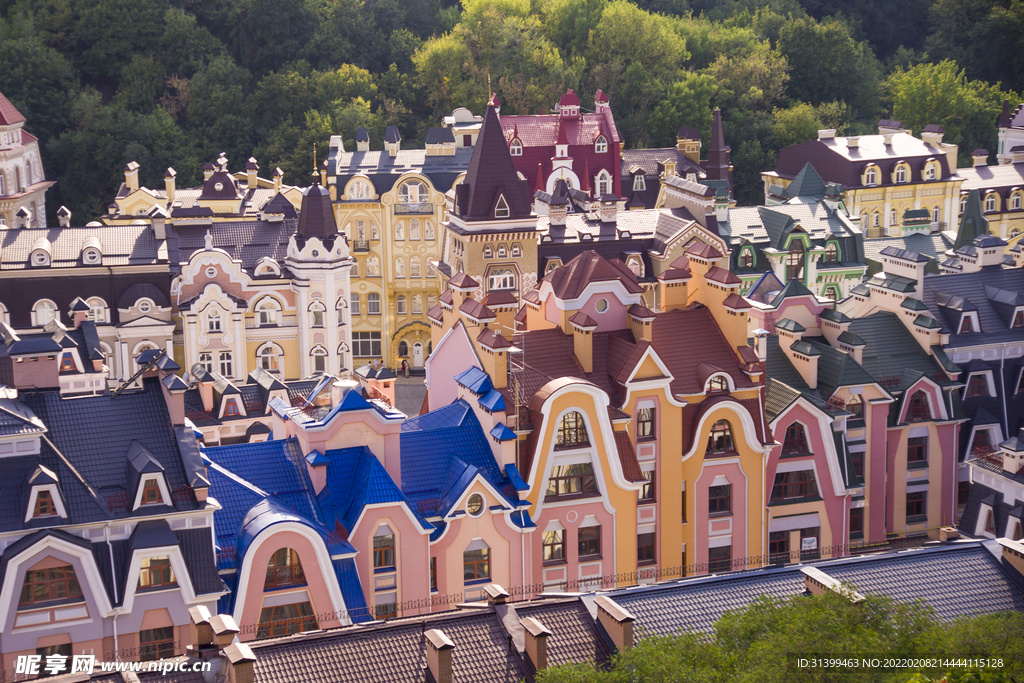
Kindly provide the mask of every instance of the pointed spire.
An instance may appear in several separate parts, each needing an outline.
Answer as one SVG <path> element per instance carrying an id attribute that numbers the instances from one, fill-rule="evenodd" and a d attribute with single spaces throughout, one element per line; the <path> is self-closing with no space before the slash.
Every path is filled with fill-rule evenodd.
<path id="1" fill-rule="evenodd" d="M 536 185 L 535 190 L 539 192 L 545 192 L 545 187 L 543 170 L 543 166 L 541 162 L 538 162 L 537 167 Z"/>
<path id="2" fill-rule="evenodd" d="M 504 195 L 510 209 L 509 218 L 521 218 L 531 215 L 531 203 L 528 195 L 530 185 L 521 181 L 514 165 L 495 107 L 487 105 L 480 130 L 466 174 L 466 180 L 456 187 L 456 215 L 465 220 L 493 220 L 493 210 L 499 193 Z"/>
<path id="3" fill-rule="evenodd" d="M 556 144 L 561 145 L 569 145 L 566 132 L 565 127 L 560 119 L 558 123 L 558 132 L 557 137 Z"/>
<path id="4" fill-rule="evenodd" d="M 985 218 L 980 197 L 979 190 L 973 189 L 968 195 L 966 204 L 962 213 L 956 240 L 953 246 L 954 251 L 964 246 L 972 245 L 976 237 L 989 234 L 989 221 Z"/>
<path id="5" fill-rule="evenodd" d="M 707 161 L 702 164 L 707 172 L 707 178 L 711 180 L 724 180 L 728 181 L 731 198 L 733 191 L 732 170 L 729 147 L 725 145 L 721 111 L 717 106 L 714 111 L 711 138 Z"/>
<path id="6" fill-rule="evenodd" d="M 322 240 L 326 240 L 333 237 L 337 231 L 333 210 L 328 190 L 315 181 L 312 185 L 304 190 L 301 204 L 297 234 L 306 238 L 316 237 Z"/>

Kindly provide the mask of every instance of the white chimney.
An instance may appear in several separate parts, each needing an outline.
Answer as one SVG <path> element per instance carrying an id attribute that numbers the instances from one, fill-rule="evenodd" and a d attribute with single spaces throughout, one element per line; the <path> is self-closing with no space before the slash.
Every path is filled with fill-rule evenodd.
<path id="1" fill-rule="evenodd" d="M 850 149 L 855 149 L 859 147 L 859 136 L 848 136 L 846 140 L 847 140 L 847 147 Z"/>
<path id="2" fill-rule="evenodd" d="M 836 137 L 836 129 L 818 129 L 818 140 L 833 139 Z"/>

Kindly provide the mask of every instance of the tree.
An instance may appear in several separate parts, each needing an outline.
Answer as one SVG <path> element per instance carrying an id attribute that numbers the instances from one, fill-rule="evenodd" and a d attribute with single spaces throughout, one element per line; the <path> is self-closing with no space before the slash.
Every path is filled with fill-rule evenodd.
<path id="1" fill-rule="evenodd" d="M 199 145 L 198 154 L 205 161 L 215 159 L 220 152 L 225 152 L 229 159 L 238 160 L 248 158 L 253 148 L 253 116 L 248 102 L 247 95 L 252 78 L 248 71 L 238 66 L 227 56 L 215 58 L 209 65 L 200 70 L 190 82 L 185 119 L 187 127 L 196 137 Z"/>
<path id="2" fill-rule="evenodd" d="M 663 99 L 657 105 L 651 115 L 651 126 L 654 144 L 661 145 L 674 145 L 678 129 L 685 126 L 697 128 L 703 140 L 709 140 L 713 115 L 713 108 L 711 103 L 716 87 L 715 79 L 710 74 L 689 72 L 684 74 L 683 78 L 669 87 Z"/>
<path id="3" fill-rule="evenodd" d="M 317 17 L 312 8 L 303 0 L 246 0 L 240 15 L 234 43 L 236 57 L 240 65 L 257 74 L 265 73 L 300 58 L 306 46 L 313 37 L 316 29 Z"/>
<path id="4" fill-rule="evenodd" d="M 1020 0 L 935 0 L 930 9 L 928 15 L 932 31 L 925 44 L 925 49 L 936 60 L 952 59 L 964 68 L 968 78 L 1002 82 L 1014 90 L 1024 90 L 1024 67 L 1019 59 L 1011 58 L 1024 47 L 1024 3 Z"/>
<path id="5" fill-rule="evenodd" d="M 74 25 L 73 36 L 77 44 L 78 66 L 84 74 L 97 82 L 112 81 L 137 53 L 149 53 L 162 34 L 164 17 L 169 7 L 167 0 L 78 0 L 75 4 L 80 16 Z"/>
<path id="6" fill-rule="evenodd" d="M 17 40 L 0 40 L 0 90 L 27 119 L 26 128 L 45 142 L 59 135 L 69 123 L 69 110 L 78 89 L 78 78 L 69 62 L 55 49 L 44 46 L 37 39 L 26 38 Z"/>

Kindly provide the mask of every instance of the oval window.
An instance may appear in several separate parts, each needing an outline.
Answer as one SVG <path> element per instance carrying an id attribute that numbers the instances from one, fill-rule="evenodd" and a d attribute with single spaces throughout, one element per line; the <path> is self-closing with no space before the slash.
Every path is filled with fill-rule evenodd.
<path id="1" fill-rule="evenodd" d="M 218 182 L 214 184 L 214 189 L 218 192 L 223 191 L 224 187 L 223 183 L 219 182 Z"/>
<path id="2" fill-rule="evenodd" d="M 596 310 L 600 313 L 604 313 L 608 308 L 608 300 L 601 298 L 596 303 Z"/>
<path id="3" fill-rule="evenodd" d="M 482 495 L 476 492 L 475 494 L 471 495 L 467 504 L 467 511 L 471 516 L 476 517 L 483 513 L 484 501 Z"/>
<path id="4" fill-rule="evenodd" d="M 213 278 L 217 276 L 217 272 L 216 268 L 212 267 L 208 267 L 205 272 L 206 272 L 207 277 Z"/>

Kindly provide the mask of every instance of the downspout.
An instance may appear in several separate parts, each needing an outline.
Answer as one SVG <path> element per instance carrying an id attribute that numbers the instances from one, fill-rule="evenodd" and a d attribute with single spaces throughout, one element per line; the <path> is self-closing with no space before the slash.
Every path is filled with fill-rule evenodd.
<path id="1" fill-rule="evenodd" d="M 521 539 L 521 556 L 522 572 L 521 576 L 522 590 L 522 594 L 525 600 L 526 576 L 525 537 L 525 523 L 520 531 Z M 521 521 L 522 521 L 525 513 L 520 509 Z"/>
<path id="2" fill-rule="evenodd" d="M 109 530 L 113 520 L 110 520 L 104 528 L 104 536 L 108 549 L 111 565 L 111 570 L 112 584 L 114 595 L 114 603 L 118 603 L 118 592 L 116 570 L 110 537 Z M 118 634 L 116 624 L 116 619 L 122 608 L 116 607 L 112 619 L 112 624 L 114 640 L 114 661 L 120 661 Z"/>
<path id="3" fill-rule="evenodd" d="M 765 502 L 765 490 L 767 482 L 762 479 L 761 492 L 762 528 L 761 532 L 762 538 L 762 566 L 768 550 L 767 546 L 768 532 L 768 518 L 769 514 Z M 764 410 L 762 403 L 762 392 L 766 387 L 766 374 L 765 377 L 765 383 L 762 383 L 758 393 L 759 409 L 760 418 L 762 423 L 762 441 L 767 442 L 767 433 Z M 762 472 L 766 472 L 768 462 L 770 458 L 770 448 L 765 454 L 763 458 Z"/>

